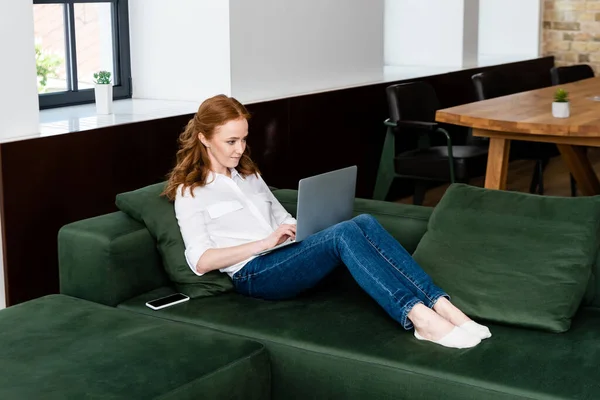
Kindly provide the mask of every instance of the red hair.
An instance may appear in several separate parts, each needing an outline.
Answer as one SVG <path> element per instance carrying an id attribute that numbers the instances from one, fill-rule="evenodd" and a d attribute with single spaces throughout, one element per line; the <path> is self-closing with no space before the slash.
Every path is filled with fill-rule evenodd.
<path id="1" fill-rule="evenodd" d="M 218 95 L 204 101 L 179 137 L 179 149 L 176 156 L 176 165 L 168 176 L 168 181 L 163 194 L 170 200 L 175 200 L 177 189 L 183 183 L 183 190 L 189 187 L 192 194 L 195 187 L 201 187 L 207 184 L 207 178 L 210 171 L 210 160 L 206 148 L 198 138 L 198 134 L 202 133 L 204 137 L 210 140 L 214 134 L 216 128 L 223 125 L 232 120 L 243 118 L 248 120 L 251 116 L 244 106 L 234 98 L 223 95 Z M 259 173 L 258 169 L 250 157 L 248 145 L 245 150 L 236 169 L 243 176 Z"/>

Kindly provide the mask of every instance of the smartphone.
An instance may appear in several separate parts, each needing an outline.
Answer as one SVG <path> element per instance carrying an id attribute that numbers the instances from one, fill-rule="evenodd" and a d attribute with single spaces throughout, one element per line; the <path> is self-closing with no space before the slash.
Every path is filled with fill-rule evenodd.
<path id="1" fill-rule="evenodd" d="M 149 301 L 145 305 L 154 310 L 157 310 L 181 303 L 189 300 L 189 297 L 180 293 L 176 293 L 171 295 Z"/>

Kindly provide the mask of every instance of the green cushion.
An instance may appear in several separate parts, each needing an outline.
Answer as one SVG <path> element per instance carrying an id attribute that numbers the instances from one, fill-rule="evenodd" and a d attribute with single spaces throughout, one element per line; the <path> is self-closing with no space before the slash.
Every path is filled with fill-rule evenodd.
<path id="1" fill-rule="evenodd" d="M 449 188 L 430 218 L 427 231 L 414 254 L 416 260 L 441 288 L 448 292 L 453 302 L 469 316 L 486 320 L 557 332 L 567 331 L 585 293 L 596 256 L 599 238 L 600 212 L 600 197 L 559 198 L 485 189 L 456 183 Z"/>
<path id="2" fill-rule="evenodd" d="M 161 255 L 166 272 L 178 291 L 187 295 L 192 298 L 209 296 L 233 290 L 233 285 L 228 275 L 217 271 L 212 271 L 202 276 L 198 276 L 192 272 L 185 258 L 185 247 L 175 215 L 173 203 L 160 194 L 164 189 L 166 182 L 162 182 L 129 192 L 118 194 L 116 198 L 116 204 L 119 209 L 129 215 L 134 219 L 145 224 L 149 232 L 156 239 L 158 250 Z"/>
<path id="3" fill-rule="evenodd" d="M 191 399 L 270 399 L 270 371 L 268 354 L 261 344 L 227 335 L 155 318 L 147 317 L 62 295 L 52 295 L 17 305 L 0 311 L 0 373 L 0 399 L 159 399 L 168 400 Z"/>

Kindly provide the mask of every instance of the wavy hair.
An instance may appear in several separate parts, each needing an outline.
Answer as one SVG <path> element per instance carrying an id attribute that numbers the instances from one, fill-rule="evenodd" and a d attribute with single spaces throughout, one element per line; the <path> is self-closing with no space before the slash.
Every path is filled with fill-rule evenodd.
<path id="1" fill-rule="evenodd" d="M 202 133 L 206 139 L 210 140 L 214 134 L 217 127 L 221 126 L 232 120 L 243 118 L 249 119 L 250 115 L 246 108 L 236 99 L 221 94 L 208 99 L 203 102 L 194 116 L 188 123 L 185 129 L 180 135 L 178 141 L 179 149 L 176 155 L 176 166 L 170 171 L 165 189 L 162 194 L 172 201 L 175 199 L 178 187 L 183 184 L 182 191 L 189 187 L 192 195 L 195 187 L 201 187 L 206 185 L 211 166 L 207 150 L 198 138 L 198 134 Z M 245 150 L 236 169 L 243 176 L 260 173 L 258 169 L 250 157 L 250 151 L 247 145 Z"/>

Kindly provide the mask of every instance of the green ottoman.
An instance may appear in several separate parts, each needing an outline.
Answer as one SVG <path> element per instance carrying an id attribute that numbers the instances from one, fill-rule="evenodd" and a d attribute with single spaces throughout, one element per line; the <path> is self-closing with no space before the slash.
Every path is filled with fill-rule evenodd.
<path id="1" fill-rule="evenodd" d="M 270 399 L 270 367 L 268 355 L 262 344 L 187 325 L 151 317 L 147 317 L 62 295 L 52 295 L 14 306 L 0 312 L 0 399 L 183 399 Z"/>

